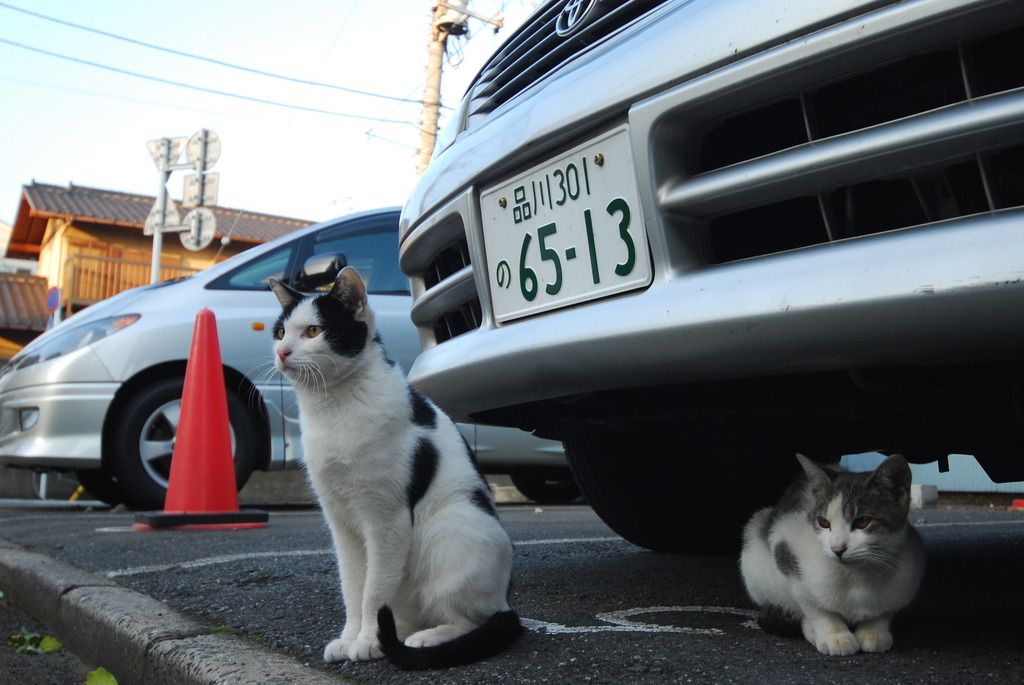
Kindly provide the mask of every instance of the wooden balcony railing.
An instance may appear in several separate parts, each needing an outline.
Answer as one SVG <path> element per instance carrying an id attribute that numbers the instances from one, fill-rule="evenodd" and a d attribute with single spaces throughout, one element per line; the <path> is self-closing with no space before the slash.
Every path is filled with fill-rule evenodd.
<path id="1" fill-rule="evenodd" d="M 69 315 L 85 307 L 129 289 L 150 283 L 151 263 L 82 255 L 73 255 L 66 260 L 63 283 L 65 315 Z M 160 281 L 171 280 L 195 273 L 199 270 L 190 267 L 163 265 L 160 270 Z"/>

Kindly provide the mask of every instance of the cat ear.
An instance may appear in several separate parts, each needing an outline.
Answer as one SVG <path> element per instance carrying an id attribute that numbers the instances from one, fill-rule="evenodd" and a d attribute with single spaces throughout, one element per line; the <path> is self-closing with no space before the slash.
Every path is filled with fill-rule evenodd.
<path id="1" fill-rule="evenodd" d="M 331 290 L 330 295 L 344 304 L 351 310 L 357 320 L 363 320 L 367 307 L 367 297 L 365 285 L 357 270 L 352 267 L 346 266 L 339 273 Z"/>
<path id="2" fill-rule="evenodd" d="M 875 483 L 896 495 L 902 502 L 909 502 L 909 492 L 912 482 L 912 472 L 904 457 L 898 454 L 893 454 L 880 464 L 870 476 L 868 482 Z"/>
<path id="3" fill-rule="evenodd" d="M 289 286 L 278 279 L 272 277 L 268 279 L 268 284 L 276 296 L 283 309 L 286 309 L 302 299 L 304 295 Z"/>
<path id="4" fill-rule="evenodd" d="M 816 463 L 801 454 L 797 454 L 796 457 L 807 476 L 809 482 L 813 491 L 817 493 L 822 493 L 828 491 L 831 486 L 831 479 L 826 471 Z"/>

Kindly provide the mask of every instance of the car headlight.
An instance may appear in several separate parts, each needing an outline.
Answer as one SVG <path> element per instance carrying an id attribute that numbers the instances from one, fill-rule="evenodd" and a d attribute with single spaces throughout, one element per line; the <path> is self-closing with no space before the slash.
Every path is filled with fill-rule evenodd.
<path id="1" fill-rule="evenodd" d="M 20 369 L 55 358 L 95 342 L 111 334 L 126 328 L 142 318 L 140 314 L 125 314 L 95 321 L 73 328 L 52 337 L 37 346 L 30 346 L 25 356 L 12 359 L 9 369 Z"/>
<path id="2" fill-rule="evenodd" d="M 466 113 L 468 109 L 469 97 L 464 97 L 456 108 L 448 118 L 436 135 L 435 142 L 435 146 L 432 155 L 433 158 L 440 154 L 454 143 L 457 137 L 465 128 Z"/>

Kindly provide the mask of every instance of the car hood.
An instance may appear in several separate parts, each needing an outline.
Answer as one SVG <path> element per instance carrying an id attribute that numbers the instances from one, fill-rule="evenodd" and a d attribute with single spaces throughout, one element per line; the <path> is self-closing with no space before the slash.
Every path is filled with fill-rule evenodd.
<path id="1" fill-rule="evenodd" d="M 49 329 L 34 339 L 14 356 L 11 361 L 15 362 L 55 336 L 79 326 L 120 313 L 126 312 L 131 304 L 155 290 L 179 285 L 191 278 L 191 276 L 180 279 L 142 286 L 125 291 L 90 306 Z"/>

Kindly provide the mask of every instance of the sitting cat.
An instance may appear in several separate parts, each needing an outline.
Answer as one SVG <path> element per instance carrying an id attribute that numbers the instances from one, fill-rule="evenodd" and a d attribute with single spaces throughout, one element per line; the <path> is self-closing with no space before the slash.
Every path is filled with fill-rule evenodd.
<path id="1" fill-rule="evenodd" d="M 470 662 L 498 653 L 521 633 L 519 618 L 506 604 L 513 557 L 512 543 L 500 524 L 489 487 L 477 469 L 472 452 L 453 422 L 427 399 L 408 385 L 401 369 L 386 357 L 360 275 L 351 267 L 344 268 L 329 293 L 307 296 L 272 278 L 269 282 L 284 310 L 274 328 L 275 367 L 294 385 L 299 405 L 302 442 L 308 474 L 329 525 L 337 555 L 346 620 L 341 636 L 325 646 L 325 661 L 363 661 L 385 656 L 402 668 L 441 668 Z"/>
<path id="2" fill-rule="evenodd" d="M 802 635 L 824 655 L 849 655 L 858 651 L 885 652 L 894 642 L 888 626 L 893 615 L 912 600 L 918 589 L 926 562 L 920 534 L 907 522 L 911 473 L 906 461 L 899 455 L 890 456 L 870 474 L 828 470 L 798 454 L 805 476 L 794 482 L 775 507 L 758 510 L 746 525 L 740 563 L 743 580 L 751 599 L 762 608 L 759 624 L 767 631 L 786 635 L 788 628 Z"/>

